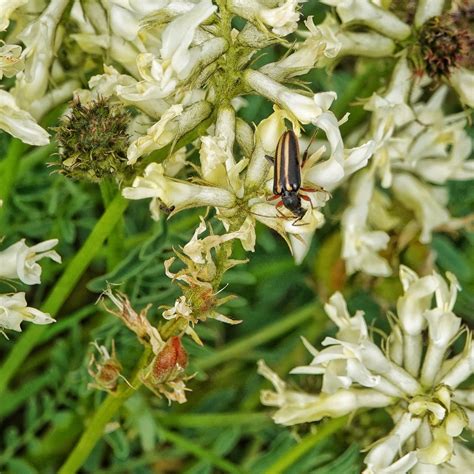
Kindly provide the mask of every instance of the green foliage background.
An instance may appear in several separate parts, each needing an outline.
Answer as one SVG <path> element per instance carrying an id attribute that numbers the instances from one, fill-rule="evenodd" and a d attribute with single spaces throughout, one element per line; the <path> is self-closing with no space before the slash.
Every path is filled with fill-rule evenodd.
<path id="1" fill-rule="evenodd" d="M 348 199 L 343 188 L 337 192 L 326 211 L 327 225 L 316 233 L 310 253 L 301 266 L 295 266 L 285 243 L 265 227 L 258 227 L 257 247 L 248 264 L 226 273 L 224 294 L 235 293 L 240 297 L 224 307 L 224 312 L 244 323 L 232 327 L 210 320 L 196 329 L 206 346 L 200 348 L 189 340 L 184 341 L 191 362 L 187 372 L 197 374 L 189 383 L 188 404 L 168 406 L 143 388 L 127 401 L 83 467 L 82 473 L 178 473 L 195 474 L 220 472 L 346 474 L 361 472 L 362 456 L 358 450 L 389 431 L 391 419 L 379 410 L 363 413 L 350 420 L 336 420 L 290 429 L 272 424 L 270 409 L 260 406 L 259 392 L 269 384 L 256 374 L 256 361 L 262 358 L 283 377 L 293 367 L 311 360 L 300 341 L 301 334 L 315 345 L 334 330 L 322 309 L 322 304 L 333 291 L 343 288 L 351 309 L 364 309 L 369 322 L 383 330 L 387 325 L 383 312 L 392 306 L 400 292 L 397 276 L 385 280 L 358 275 L 347 279 L 340 256 L 339 218 Z M 37 346 L 22 365 L 0 403 L 0 472 L 20 474 L 57 472 L 106 394 L 86 388 L 91 379 L 86 371 L 92 340 L 109 347 L 113 339 L 125 371 L 131 370 L 141 354 L 135 338 L 118 320 L 94 304 L 107 282 L 120 285 L 137 309 L 153 304 L 148 316 L 156 323 L 161 315 L 158 305 L 171 305 L 178 293 L 164 274 L 163 261 L 172 255 L 172 251 L 189 240 L 203 210 L 183 212 L 169 220 L 151 221 L 147 202 L 131 202 L 120 226 L 120 248 L 104 244 L 58 314 L 57 323 L 46 328 Z M 7 198 L 0 215 L 0 232 L 4 237 L 2 248 L 24 237 L 29 243 L 57 237 L 64 265 L 43 263 L 43 284 L 37 288 L 15 287 L 28 292 L 29 305 L 39 307 L 59 276 L 90 233 L 108 201 L 97 186 L 70 181 L 46 165 L 55 161 L 55 145 L 32 150 L 0 133 L 0 195 Z M 394 64 L 388 61 L 361 61 L 356 66 L 348 59 L 330 75 L 320 70 L 306 77 L 313 91 L 334 90 L 339 94 L 335 112 L 340 119 L 349 110 L 352 118 L 342 129 L 345 136 L 367 118 L 358 101 L 384 85 Z M 455 235 L 435 234 L 432 244 L 439 270 L 455 272 L 463 288 L 455 310 L 470 326 L 474 321 L 474 233 L 462 230 Z M 473 211 L 474 191 L 473 182 L 449 183 L 451 214 L 461 217 Z M 399 260 L 422 272 L 430 249 L 415 242 L 399 256 L 389 256 L 395 265 Z M 248 105 L 239 114 L 248 121 L 257 123 L 271 112 L 271 105 L 259 97 L 247 97 Z M 10 340 L 0 338 L 0 360 L 4 360 L 23 334 L 9 334 Z M 318 378 L 292 376 L 291 382 L 310 391 L 318 391 Z M 281 53 L 275 47 L 259 60 L 268 62 Z M 42 125 L 53 126 L 62 110 L 56 110 Z M 235 249 L 236 258 L 245 256 L 243 250 Z M 452 109 L 459 108 L 452 96 Z M 0 292 L 12 290 L 6 284 Z M 7 167 L 14 172 L 6 177 Z"/>

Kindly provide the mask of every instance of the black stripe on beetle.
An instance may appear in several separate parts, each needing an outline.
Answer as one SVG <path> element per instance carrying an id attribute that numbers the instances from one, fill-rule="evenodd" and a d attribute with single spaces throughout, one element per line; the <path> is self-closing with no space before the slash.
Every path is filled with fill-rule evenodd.
<path id="1" fill-rule="evenodd" d="M 275 152 L 275 158 L 266 156 L 274 165 L 273 191 L 274 195 L 269 200 L 281 198 L 276 207 L 278 208 L 282 206 L 286 207 L 293 215 L 296 218 L 293 225 L 299 221 L 305 216 L 306 212 L 301 203 L 302 199 L 311 202 L 309 197 L 299 192 L 302 191 L 316 191 L 316 189 L 309 189 L 301 188 L 301 168 L 303 163 L 300 157 L 300 153 L 298 140 L 295 134 L 292 130 L 288 130 L 283 133 L 278 142 Z"/>

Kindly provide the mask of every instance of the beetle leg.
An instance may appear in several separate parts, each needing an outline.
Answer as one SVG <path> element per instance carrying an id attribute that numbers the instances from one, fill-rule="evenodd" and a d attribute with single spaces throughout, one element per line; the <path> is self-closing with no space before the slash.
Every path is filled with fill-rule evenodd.
<path id="1" fill-rule="evenodd" d="M 301 187 L 300 189 L 301 191 L 310 192 L 321 192 L 325 191 L 323 187 L 318 186 L 316 187 Z"/>
<path id="2" fill-rule="evenodd" d="M 321 192 L 325 193 L 330 197 L 332 197 L 332 194 L 321 186 L 316 186 L 312 188 L 304 187 L 300 188 L 301 191 L 308 192 Z"/>
<path id="3" fill-rule="evenodd" d="M 308 225 L 308 222 L 298 223 L 302 220 L 304 216 L 300 216 L 296 218 L 292 223 L 293 226 L 301 226 Z"/>
<path id="4" fill-rule="evenodd" d="M 274 195 L 272 196 L 268 198 L 267 197 L 267 201 L 276 200 L 274 199 L 280 198 L 280 195 Z"/>
<path id="5" fill-rule="evenodd" d="M 279 207 L 283 206 L 283 201 L 279 201 L 276 205 L 276 208 L 281 208 Z"/>
<path id="6" fill-rule="evenodd" d="M 308 145 L 303 155 L 302 159 L 303 167 L 308 157 L 309 151 L 309 149 L 315 138 L 318 130 L 318 127 L 315 127 L 315 129 Z"/>

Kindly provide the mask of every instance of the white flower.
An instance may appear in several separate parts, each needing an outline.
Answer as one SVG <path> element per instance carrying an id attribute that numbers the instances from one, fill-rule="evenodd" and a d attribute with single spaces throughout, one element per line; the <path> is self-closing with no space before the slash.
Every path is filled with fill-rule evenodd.
<path id="1" fill-rule="evenodd" d="M 244 78 L 255 91 L 284 108 L 294 116 L 299 121 L 304 124 L 312 123 L 316 125 L 316 121 L 323 113 L 328 111 L 332 103 L 337 97 L 336 92 L 324 92 L 315 94 L 311 97 L 303 95 L 282 85 L 276 81 L 258 71 L 248 69 L 244 74 Z"/>
<path id="2" fill-rule="evenodd" d="M 387 37 L 372 31 L 364 32 L 358 32 L 347 30 L 332 14 L 327 14 L 323 22 L 316 26 L 316 30 L 321 36 L 320 45 L 325 44 L 324 56 L 318 60 L 317 67 L 332 66 L 336 60 L 346 56 L 384 57 L 392 55 L 396 46 L 393 40 Z M 315 34 L 306 22 L 306 24 L 314 36 Z"/>
<path id="3" fill-rule="evenodd" d="M 406 57 L 402 55 L 402 58 L 398 61 L 393 73 L 389 87 L 383 96 L 374 93 L 363 108 L 374 112 L 372 120 L 377 123 L 383 120 L 387 123 L 383 124 L 387 128 L 393 126 L 399 127 L 404 125 L 414 119 L 414 113 L 407 103 L 412 82 L 412 72 L 409 67 Z"/>
<path id="4" fill-rule="evenodd" d="M 175 136 L 177 131 L 177 125 L 172 126 L 173 124 L 172 120 L 181 115 L 183 111 L 183 106 L 179 104 L 171 106 L 158 122 L 148 129 L 146 135 L 140 137 L 130 144 L 127 154 L 129 164 L 135 164 L 138 158 L 143 155 L 146 155 L 157 149 L 161 148 L 171 142 Z"/>
<path id="5" fill-rule="evenodd" d="M 24 321 L 32 322 L 40 325 L 49 324 L 55 321 L 50 315 L 34 308 L 27 306 L 24 292 L 13 294 L 6 294 L 0 295 L 0 332 L 4 329 L 21 332 L 21 323 Z"/>
<path id="6" fill-rule="evenodd" d="M 258 25 L 262 28 L 265 25 L 272 28 L 272 33 L 281 36 L 285 36 L 293 32 L 297 29 L 299 17 L 298 8 L 299 4 L 306 0 L 279 0 L 270 3 L 259 0 L 230 0 L 229 5 L 233 12 L 242 17 Z"/>
<path id="7" fill-rule="evenodd" d="M 231 150 L 227 145 L 227 139 L 223 136 L 206 136 L 201 138 L 200 159 L 201 164 L 202 176 L 208 183 L 226 188 L 241 198 L 243 194 L 243 184 L 240 178 L 240 172 L 247 166 L 248 161 L 244 159 L 236 164 Z"/>
<path id="8" fill-rule="evenodd" d="M 46 93 L 50 79 L 50 68 L 53 61 L 56 50 L 55 43 L 57 28 L 63 13 L 69 2 L 68 0 L 53 0 L 48 3 L 46 8 L 42 13 L 35 21 L 31 22 L 18 37 L 27 45 L 23 53 L 25 60 L 25 70 L 17 75 L 17 80 L 12 92 L 21 107 L 29 110 L 29 108 L 34 101 L 39 99 Z"/>
<path id="9" fill-rule="evenodd" d="M 334 294 L 324 309 L 339 328 L 335 338 L 326 338 L 322 344 L 325 348 L 320 351 L 302 339 L 313 359 L 309 365 L 295 368 L 290 373 L 323 376 L 321 393 L 309 394 L 289 387 L 260 360 L 258 372 L 272 382 L 276 391 L 263 390 L 261 394 L 261 403 L 279 408 L 273 416 L 275 422 L 286 425 L 316 421 L 325 416 L 335 417 L 350 413 L 362 407 L 386 407 L 394 422 L 394 427 L 388 435 L 372 444 L 365 458 L 366 467 L 363 474 L 380 474 L 416 472 L 453 472 L 449 464 L 464 465 L 468 455 L 455 443 L 465 429 L 472 429 L 474 414 L 472 410 L 472 390 L 456 390 L 457 386 L 474 372 L 474 352 L 471 334 L 466 327 L 459 332 L 459 319 L 452 313 L 458 289 L 457 282 L 453 275 L 447 274 L 450 285 L 437 273 L 421 278 L 405 266 L 401 271 L 401 279 L 405 294 L 397 301 L 398 317 L 391 315 L 392 332 L 381 345 L 382 349 L 374 343 L 361 311 L 351 317 L 341 293 Z M 406 327 L 410 318 L 414 319 L 417 333 L 421 327 L 420 337 L 428 335 L 431 341 L 426 352 L 422 345 L 408 347 L 405 359 L 387 346 L 394 340 L 404 347 L 407 340 L 400 337 L 400 325 L 402 316 Z M 467 332 L 466 345 L 463 352 L 447 360 L 449 346 L 460 332 Z M 423 361 L 422 385 L 408 373 L 411 358 Z M 428 319 L 428 330 L 419 320 Z M 433 309 L 432 296 L 436 291 L 436 302 Z"/>
<path id="10" fill-rule="evenodd" d="M 433 17 L 441 15 L 443 11 L 444 0 L 419 0 L 417 3 L 417 7 L 415 15 L 415 26 L 419 28 L 424 23 Z"/>
<path id="11" fill-rule="evenodd" d="M 382 407 L 391 403 L 391 397 L 364 389 L 357 389 L 339 390 L 332 394 L 311 395 L 300 391 L 294 391 L 286 388 L 286 384 L 261 360 L 258 363 L 258 373 L 271 381 L 277 393 L 266 390 L 261 392 L 261 402 L 266 405 L 279 407 L 273 418 L 275 422 L 287 426 L 305 422 L 317 421 L 327 416 L 334 417 L 342 416 L 364 407 Z"/>
<path id="12" fill-rule="evenodd" d="M 49 143 L 49 134 L 43 128 L 39 126 L 31 115 L 26 111 L 19 108 L 13 96 L 9 93 L 0 89 L 0 128 L 27 144 L 41 146 Z"/>
<path id="13" fill-rule="evenodd" d="M 366 25 L 387 36 L 398 40 L 402 40 L 406 38 L 410 35 L 411 31 L 410 27 L 399 19 L 394 14 L 379 7 L 369 0 L 322 0 L 322 3 L 336 7 L 336 10 L 343 23 L 354 24 L 361 24 Z M 374 50 L 378 46 L 374 44 Z"/>
<path id="14" fill-rule="evenodd" d="M 399 276 L 403 287 L 404 293 L 397 301 L 397 312 L 403 332 L 412 336 L 420 335 L 426 327 L 426 322 L 424 318 L 424 314 L 431 306 L 432 297 L 438 286 L 438 279 L 434 276 L 427 276 L 419 278 L 416 272 L 401 264 Z"/>
<path id="15" fill-rule="evenodd" d="M 110 26 L 112 33 L 129 41 L 134 41 L 137 37 L 139 29 L 139 23 L 138 16 L 134 14 L 134 12 L 128 8 L 127 2 L 122 2 L 119 0 L 111 0 L 110 5 L 109 16 Z"/>
<path id="16" fill-rule="evenodd" d="M 171 106 L 163 99 L 151 97 L 147 94 L 147 90 L 143 90 L 143 84 L 127 74 L 121 74 L 112 66 L 104 65 L 104 73 L 91 77 L 88 84 L 91 91 L 86 91 L 82 90 L 75 93 L 80 97 L 83 103 L 98 97 L 109 97 L 115 95 L 126 105 L 132 105 L 143 111 L 152 118 L 159 119 Z M 83 97 L 86 93 L 92 97 Z"/>
<path id="17" fill-rule="evenodd" d="M 192 69 L 197 60 L 197 56 L 194 50 L 189 48 L 193 39 L 195 32 L 199 25 L 216 11 L 217 7 L 212 4 L 211 0 L 202 0 L 191 10 L 185 14 L 178 17 L 169 24 L 163 32 L 162 37 L 161 58 L 163 62 L 171 67 L 178 78 L 183 79 Z"/>
<path id="18" fill-rule="evenodd" d="M 455 69 L 450 72 L 450 82 L 453 87 L 459 95 L 460 99 L 462 103 L 469 107 L 474 107 L 474 96 L 473 92 L 474 88 L 474 71 L 461 67 Z"/>
<path id="19" fill-rule="evenodd" d="M 387 276 L 391 274 L 391 269 L 387 261 L 378 254 L 379 251 L 385 249 L 390 238 L 384 231 L 371 230 L 368 223 L 368 217 L 369 207 L 373 192 L 374 182 L 374 175 L 369 171 L 362 171 L 352 180 L 350 190 L 350 206 L 346 208 L 342 217 L 343 248 L 342 255 L 345 260 L 347 273 L 351 274 L 361 270 L 369 274 L 380 276 Z"/>
<path id="20" fill-rule="evenodd" d="M 451 138 L 445 141 L 442 152 L 435 149 L 435 143 L 426 143 L 421 135 L 408 152 L 408 156 L 418 154 L 419 159 L 416 162 L 416 173 L 427 181 L 436 184 L 443 184 L 449 180 L 469 180 L 474 178 L 474 162 L 469 160 L 472 149 L 472 141 L 464 129 L 456 129 L 449 133 L 449 128 L 444 128 L 444 134 L 451 134 Z M 423 145 L 425 145 L 425 153 L 431 150 L 433 155 L 438 152 L 439 156 L 431 156 L 424 158 L 421 150 Z M 439 134 L 431 130 L 431 139 L 440 142 L 441 136 L 441 130 Z M 444 150 L 450 147 L 449 151 Z"/>
<path id="21" fill-rule="evenodd" d="M 28 3 L 28 0 L 0 0 L 0 31 L 4 31 L 8 28 L 9 24 L 9 20 L 12 13 L 19 7 Z"/>
<path id="22" fill-rule="evenodd" d="M 310 156 L 307 161 L 303 166 L 302 173 L 304 180 L 311 184 L 322 187 L 330 192 L 347 179 L 350 175 L 363 168 L 368 165 L 368 160 L 372 157 L 375 147 L 375 141 L 369 141 L 355 148 L 349 149 L 345 149 L 340 154 L 340 149 L 342 141 L 340 134 L 331 132 L 338 130 L 333 115 L 328 115 L 317 120 L 319 128 L 324 120 L 328 125 L 327 132 L 330 143 L 333 141 L 331 148 L 332 152 L 328 160 L 319 161 L 319 157 L 314 156 Z M 316 158 L 313 162 L 313 157 Z"/>
<path id="23" fill-rule="evenodd" d="M 299 42 L 294 45 L 294 52 L 276 62 L 265 65 L 259 70 L 274 79 L 283 80 L 287 78 L 305 74 L 315 67 L 321 67 L 335 58 L 338 54 L 341 48 L 341 44 L 330 29 L 322 29 L 321 25 L 315 26 L 312 15 L 304 21 L 309 32 L 302 33 L 306 38 L 303 42 Z"/>
<path id="24" fill-rule="evenodd" d="M 176 212 L 187 208 L 205 206 L 226 207 L 231 208 L 235 203 L 235 196 L 227 190 L 221 188 L 199 185 L 171 178 L 165 176 L 162 164 L 152 163 L 145 168 L 144 176 L 135 178 L 132 187 L 128 187 L 123 190 L 123 196 L 129 199 L 157 198 L 164 203 L 167 207 L 172 209 Z"/>
<path id="25" fill-rule="evenodd" d="M 395 196 L 405 207 L 413 211 L 417 221 L 421 227 L 420 242 L 425 243 L 430 242 L 433 230 L 442 225 L 450 222 L 450 215 L 443 205 L 446 203 L 447 198 L 444 192 L 440 193 L 436 193 L 437 189 L 424 184 L 413 176 L 405 173 L 399 173 L 394 176 L 392 188 Z"/>
<path id="26" fill-rule="evenodd" d="M 422 383 L 426 385 L 432 384 L 434 379 L 438 374 L 446 351 L 457 335 L 461 325 L 461 318 L 457 317 L 452 311 L 457 297 L 457 292 L 460 287 L 456 278 L 452 273 L 447 273 L 447 277 L 451 282 L 449 290 L 444 279 L 440 276 L 435 274 L 434 276 L 438 282 L 436 292 L 436 306 L 435 308 L 425 312 L 424 316 L 428 323 L 429 335 L 429 342 L 427 356 L 421 374 Z"/>
<path id="27" fill-rule="evenodd" d="M 6 44 L 0 48 L 0 80 L 4 75 L 7 77 L 13 77 L 20 71 L 24 68 L 24 61 L 21 55 L 21 47 L 18 45 L 14 45 Z"/>
<path id="28" fill-rule="evenodd" d="M 49 258 L 58 263 L 61 263 L 61 258 L 58 253 L 50 249 L 57 245 L 58 239 L 53 239 L 42 242 L 29 248 L 25 243 L 25 239 L 23 239 L 0 252 L 0 278 L 20 279 L 24 283 L 29 285 L 40 284 L 41 273 L 42 271 L 41 267 L 37 262 L 44 258 Z"/>
<path id="29" fill-rule="evenodd" d="M 408 458 L 404 456 L 392 465 L 393 461 L 400 451 L 403 445 L 418 429 L 421 423 L 420 419 L 412 416 L 406 412 L 400 419 L 389 435 L 376 444 L 369 452 L 364 460 L 367 467 L 363 474 L 376 473 L 405 473 L 418 462 L 416 453 L 412 452 L 407 454 Z M 401 464 L 405 465 L 403 470 Z M 390 465 L 392 470 L 388 469 Z"/>
<path id="30" fill-rule="evenodd" d="M 184 109 L 181 104 L 176 104 L 172 106 L 166 111 L 158 122 L 148 129 L 146 135 L 139 137 L 131 143 L 127 151 L 128 164 L 135 164 L 138 158 L 143 155 L 147 155 L 156 150 L 162 148 L 170 143 L 174 140 L 178 140 L 181 136 L 195 127 L 210 114 L 210 105 L 206 102 L 198 102 Z"/>
<path id="31" fill-rule="evenodd" d="M 171 20 L 160 34 L 160 47 L 159 52 L 153 46 L 154 53 L 147 51 L 136 55 L 136 66 L 143 81 L 125 87 L 119 86 L 117 93 L 132 102 L 162 99 L 172 95 L 180 82 L 187 80 L 199 64 L 206 65 L 213 61 L 223 54 L 227 46 L 226 40 L 219 38 L 210 38 L 192 46 L 201 23 L 211 16 L 217 9 L 210 0 L 201 0 L 198 4 L 187 3 L 186 8 Z M 136 17 L 129 11 L 117 6 L 116 13 L 116 23 L 120 36 L 130 41 L 136 38 L 137 30 Z M 125 21 L 129 16 L 132 20 L 131 22 Z M 156 5 L 156 10 L 160 9 L 160 5 Z"/>
<path id="32" fill-rule="evenodd" d="M 272 27 L 272 32 L 276 34 L 276 35 L 285 36 L 293 32 L 297 29 L 299 17 L 297 10 L 299 4 L 306 0 L 281 0 L 279 6 L 274 8 L 261 8 L 257 17 L 265 24 Z"/>

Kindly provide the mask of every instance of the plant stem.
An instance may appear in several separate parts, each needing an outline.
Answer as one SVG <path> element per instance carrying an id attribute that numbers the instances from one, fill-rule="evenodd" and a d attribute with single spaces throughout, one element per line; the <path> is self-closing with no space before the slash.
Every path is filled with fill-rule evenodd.
<path id="1" fill-rule="evenodd" d="M 104 241 L 112 231 L 124 212 L 128 203 L 121 195 L 117 194 L 113 201 L 99 220 L 79 251 L 70 262 L 62 275 L 53 288 L 40 310 L 56 317 L 58 312 L 93 259 L 100 249 Z M 48 326 L 31 326 L 16 342 L 0 369 L 0 394 L 5 390 L 10 380 L 38 342 Z"/>
<path id="2" fill-rule="evenodd" d="M 131 382 L 132 387 L 126 384 L 122 384 L 119 388 L 116 393 L 107 395 L 105 399 L 94 414 L 87 427 L 76 446 L 57 473 L 59 474 L 71 474 L 77 472 L 87 459 L 90 453 L 104 433 L 104 429 L 109 420 L 113 417 L 127 399 L 141 386 L 140 373 L 142 367 L 147 363 L 150 353 L 150 349 L 146 348 L 136 366 L 134 375 Z"/>
<path id="3" fill-rule="evenodd" d="M 190 428 L 205 429 L 235 426 L 256 426 L 260 427 L 265 424 L 269 424 L 273 423 L 269 415 L 262 412 L 239 412 L 237 413 L 188 413 L 168 414 L 160 413 L 159 418 L 161 425 L 185 428 Z"/>
<path id="4" fill-rule="evenodd" d="M 302 441 L 281 455 L 265 472 L 265 474 L 277 474 L 287 472 L 287 468 L 291 466 L 311 449 L 315 447 L 319 443 L 333 434 L 343 427 L 348 422 L 348 417 L 339 417 L 341 418 L 332 419 L 323 424 L 319 425 L 316 432 L 309 435 L 302 439 Z"/>
<path id="5" fill-rule="evenodd" d="M 0 198 L 3 202 L 3 205 L 0 209 L 0 230 L 4 228 L 6 219 L 5 215 L 5 211 L 2 211 L 2 208 L 5 209 L 18 171 L 19 164 L 19 160 L 28 146 L 17 139 L 13 139 L 9 145 L 5 159 L 1 162 L 2 166 L 0 193 Z"/>
<path id="6" fill-rule="evenodd" d="M 61 468 L 58 474 L 72 474 L 80 468 L 102 435 L 105 426 L 123 404 L 134 392 L 130 387 L 122 386 L 115 395 L 108 395 L 94 415 L 89 425 L 71 454 Z M 308 319 L 318 311 L 319 306 L 314 303 L 292 313 L 282 320 L 272 325 L 261 333 L 255 335 L 228 346 L 227 348 L 197 363 L 196 367 L 202 370 L 218 364 L 247 351 L 252 347 L 269 340 L 285 332 L 289 329 L 300 324 L 304 320 Z M 136 367 L 136 373 L 147 363 L 147 358 L 142 357 Z M 132 381 L 132 386 L 136 389 L 142 384 L 136 374 Z M 163 333 L 162 337 L 166 339 Z M 170 332 L 169 327 L 167 333 Z"/>
<path id="7" fill-rule="evenodd" d="M 125 238 L 123 217 L 121 217 L 118 221 L 113 230 L 107 238 L 106 260 L 107 262 L 107 272 L 111 272 L 122 260 L 122 244 Z M 100 188 L 103 202 L 106 209 L 109 206 L 113 199 L 116 192 L 116 185 L 109 179 L 103 179 L 100 184 Z"/>

